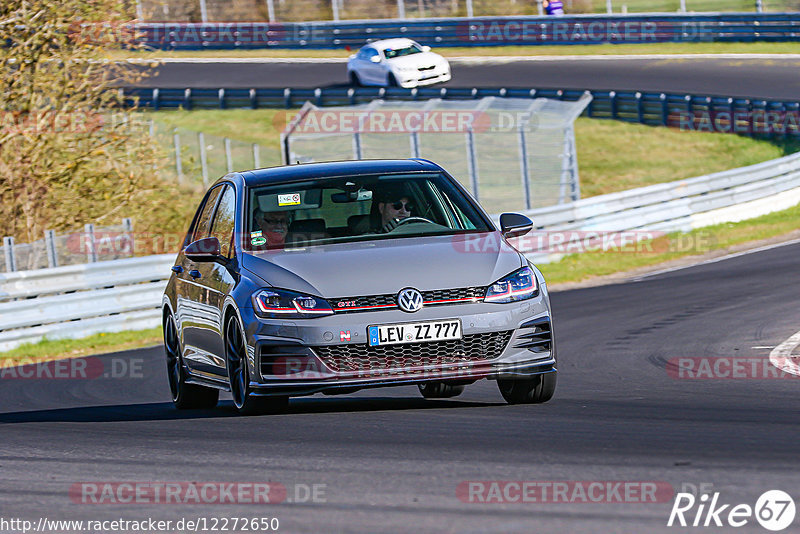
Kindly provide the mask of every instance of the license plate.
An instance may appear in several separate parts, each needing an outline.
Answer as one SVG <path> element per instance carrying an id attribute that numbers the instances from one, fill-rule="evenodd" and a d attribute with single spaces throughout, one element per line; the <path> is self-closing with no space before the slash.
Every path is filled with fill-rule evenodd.
<path id="1" fill-rule="evenodd" d="M 453 340 L 462 338 L 461 322 L 457 319 L 417 323 L 407 323 L 386 325 L 368 326 L 369 346 L 375 346 L 419 342 Z"/>

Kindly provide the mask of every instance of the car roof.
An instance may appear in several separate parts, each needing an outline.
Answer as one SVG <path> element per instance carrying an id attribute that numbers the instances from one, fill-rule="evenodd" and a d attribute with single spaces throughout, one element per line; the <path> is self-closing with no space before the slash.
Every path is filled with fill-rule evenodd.
<path id="1" fill-rule="evenodd" d="M 416 43 L 410 39 L 406 38 L 394 38 L 390 39 L 385 39 L 372 42 L 364 47 L 373 47 L 382 50 L 388 48 L 392 49 L 405 48 Z"/>
<path id="2" fill-rule="evenodd" d="M 444 169 L 429 160 L 415 159 L 389 160 L 367 160 L 308 163 L 260 169 L 238 173 L 242 178 L 247 187 L 313 179 L 317 178 L 322 179 L 343 176 L 366 175 L 386 173 L 421 172 L 428 171 L 440 172 Z"/>

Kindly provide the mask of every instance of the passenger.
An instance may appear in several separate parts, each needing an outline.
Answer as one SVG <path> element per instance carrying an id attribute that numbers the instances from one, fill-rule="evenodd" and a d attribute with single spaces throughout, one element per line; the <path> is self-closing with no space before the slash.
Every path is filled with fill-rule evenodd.
<path id="1" fill-rule="evenodd" d="M 263 212 L 257 207 L 254 214 L 255 228 L 260 229 L 266 242 L 260 244 L 261 246 L 278 247 L 285 245 L 286 238 L 290 222 L 289 211 L 283 211 Z M 257 242 L 254 237 L 253 244 L 257 246 Z"/>

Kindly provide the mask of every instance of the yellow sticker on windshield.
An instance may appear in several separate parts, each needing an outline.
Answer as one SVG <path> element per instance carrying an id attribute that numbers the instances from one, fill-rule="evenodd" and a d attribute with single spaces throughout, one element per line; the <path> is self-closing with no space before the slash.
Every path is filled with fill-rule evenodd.
<path id="1" fill-rule="evenodd" d="M 278 205 L 281 206 L 297 205 L 301 204 L 301 197 L 299 193 L 294 193 L 292 194 L 284 194 L 278 195 Z"/>

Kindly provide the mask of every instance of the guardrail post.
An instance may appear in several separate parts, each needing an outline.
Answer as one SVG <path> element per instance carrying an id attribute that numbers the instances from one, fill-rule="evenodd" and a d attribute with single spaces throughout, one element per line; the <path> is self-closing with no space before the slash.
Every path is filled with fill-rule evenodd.
<path id="1" fill-rule="evenodd" d="M 615 120 L 617 119 L 617 96 L 615 91 L 610 91 L 609 94 L 611 110 L 611 118 Z"/>
<path id="2" fill-rule="evenodd" d="M 355 105 L 355 89 L 351 87 L 347 90 L 347 94 L 348 100 L 350 105 Z"/>
<path id="3" fill-rule="evenodd" d="M 181 149 L 180 136 L 176 128 L 173 134 L 173 138 L 175 154 L 176 171 L 179 182 L 183 182 L 183 174 L 181 153 Z"/>
<path id="4" fill-rule="evenodd" d="M 340 20 L 339 17 L 339 11 L 338 0 L 331 0 L 331 6 L 332 10 L 333 20 L 338 22 Z"/>
<path id="5" fill-rule="evenodd" d="M 260 155 L 260 147 L 257 143 L 253 143 L 252 146 L 253 157 L 254 167 L 256 169 L 261 168 Z"/>
<path id="6" fill-rule="evenodd" d="M 472 0 L 466 0 L 466 4 L 467 16 L 468 18 L 472 18 L 474 17 L 473 4 Z"/>
<path id="7" fill-rule="evenodd" d="M 224 88 L 220 88 L 218 92 L 218 97 L 219 105 L 220 109 L 225 109 L 225 90 Z"/>
<path id="8" fill-rule="evenodd" d="M 291 89 L 289 88 L 285 88 L 284 91 L 284 104 L 286 109 L 289 109 L 291 106 Z"/>
<path id="9" fill-rule="evenodd" d="M 58 262 L 57 253 L 55 245 L 55 234 L 53 230 L 45 230 L 44 234 L 46 251 L 48 260 L 48 266 L 51 268 L 58 267 Z"/>
<path id="10" fill-rule="evenodd" d="M 399 19 L 405 19 L 406 17 L 405 9 L 404 4 L 404 0 L 397 0 L 398 16 Z"/>
<path id="11" fill-rule="evenodd" d="M 320 88 L 315 88 L 314 93 L 315 100 L 315 104 L 320 107 L 323 105 L 322 102 L 322 89 Z M 332 0 L 335 1 L 337 0 Z"/>
<path id="12" fill-rule="evenodd" d="M 662 122 L 662 126 L 668 126 L 669 114 L 669 107 L 666 95 L 662 92 L 659 97 L 661 102 L 662 110 L 661 108 Z"/>
<path id="13" fill-rule="evenodd" d="M 154 88 L 152 94 L 152 104 L 155 112 L 159 110 L 160 102 L 160 92 L 158 88 Z"/>
<path id="14" fill-rule="evenodd" d="M 6 272 L 16 272 L 16 265 L 14 247 L 14 237 L 4 237 L 3 240 L 4 252 L 6 268 Z"/>
<path id="15" fill-rule="evenodd" d="M 225 152 L 226 158 L 227 172 L 229 173 L 233 172 L 233 164 L 231 146 L 231 140 L 225 136 L 224 141 Z"/>
<path id="16" fill-rule="evenodd" d="M 252 88 L 249 90 L 249 94 L 250 104 L 251 109 L 257 109 L 258 107 L 257 94 L 256 89 Z"/>
<path id="17" fill-rule="evenodd" d="M 528 155 L 525 129 L 527 125 L 527 121 L 519 124 L 518 129 L 519 151 L 521 176 L 525 203 L 525 208 L 529 210 L 532 206 L 532 203 L 530 187 L 530 178 L 528 162 Z"/>
<path id="18" fill-rule="evenodd" d="M 188 110 L 191 109 L 191 98 L 192 92 L 191 88 L 186 88 L 184 92 L 184 108 Z"/>
<path id="19" fill-rule="evenodd" d="M 98 261 L 95 244 L 94 224 L 90 223 L 85 225 L 84 240 L 86 245 L 87 255 L 87 262 L 94 263 Z"/>
<path id="20" fill-rule="evenodd" d="M 643 97 L 641 92 L 636 92 L 635 95 L 637 106 L 637 120 L 640 124 L 644 123 Z"/>
<path id="21" fill-rule="evenodd" d="M 477 157 L 475 145 L 474 133 L 470 124 L 466 134 L 466 145 L 468 169 L 473 197 L 478 201 L 479 195 L 478 170 L 477 163 Z"/>
<path id="22" fill-rule="evenodd" d="M 202 132 L 198 132 L 198 143 L 200 151 L 201 168 L 202 172 L 203 185 L 208 187 L 209 175 L 207 161 L 207 146 L 205 142 L 204 133 Z"/>
<path id="23" fill-rule="evenodd" d="M 418 132 L 414 131 L 410 133 L 410 137 L 411 157 L 414 158 L 420 158 L 419 136 Z"/>

